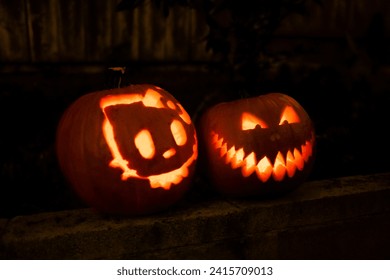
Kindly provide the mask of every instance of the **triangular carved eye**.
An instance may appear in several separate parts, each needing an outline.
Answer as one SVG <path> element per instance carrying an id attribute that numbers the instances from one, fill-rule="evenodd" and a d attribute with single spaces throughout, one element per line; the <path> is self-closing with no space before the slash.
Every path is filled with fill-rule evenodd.
<path id="1" fill-rule="evenodd" d="M 294 109 L 290 106 L 286 106 L 281 116 L 280 122 L 279 125 L 281 125 L 287 123 L 289 124 L 294 123 L 299 123 L 300 121 L 300 119 L 298 115 Z"/>
<path id="2" fill-rule="evenodd" d="M 261 128 L 268 128 L 268 126 L 264 121 L 257 117 L 249 113 L 245 112 L 242 114 L 241 121 L 241 129 L 244 130 L 250 130 L 255 129 L 258 124 Z"/>

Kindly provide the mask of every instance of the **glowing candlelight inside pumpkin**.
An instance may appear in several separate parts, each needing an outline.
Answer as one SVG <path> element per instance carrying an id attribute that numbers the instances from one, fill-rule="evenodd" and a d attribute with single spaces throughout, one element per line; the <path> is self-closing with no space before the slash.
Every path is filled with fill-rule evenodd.
<path id="1" fill-rule="evenodd" d="M 160 174 L 147 176 L 140 176 L 137 171 L 131 167 L 131 163 L 123 157 L 119 149 L 116 141 L 113 127 L 105 111 L 106 107 L 126 104 L 127 105 L 138 102 L 141 102 L 146 107 L 176 109 L 173 102 L 169 102 L 165 105 L 162 101 L 162 95 L 156 91 L 148 89 L 144 96 L 141 94 L 132 94 L 108 95 L 102 98 L 100 102 L 100 106 L 105 117 L 102 128 L 103 134 L 113 158 L 109 165 L 110 167 L 123 169 L 121 179 L 125 181 L 130 177 L 149 180 L 152 188 L 156 188 L 161 187 L 168 190 L 172 184 L 179 184 L 184 178 L 188 176 L 188 167 L 197 159 L 197 143 L 195 135 L 195 142 L 193 146 L 192 155 L 183 163 L 181 167 L 171 171 Z M 147 129 L 143 129 L 134 138 L 135 145 L 142 157 L 146 159 L 152 159 L 155 155 L 156 151 L 152 135 Z M 187 136 L 184 128 L 181 122 L 177 120 L 173 120 L 170 127 L 173 138 L 178 146 L 184 146 L 187 142 Z M 180 111 L 179 115 L 182 120 L 187 123 L 191 123 L 191 119 L 184 109 L 178 104 Z M 170 158 L 176 154 L 176 149 L 170 148 L 161 155 L 166 159 Z"/>

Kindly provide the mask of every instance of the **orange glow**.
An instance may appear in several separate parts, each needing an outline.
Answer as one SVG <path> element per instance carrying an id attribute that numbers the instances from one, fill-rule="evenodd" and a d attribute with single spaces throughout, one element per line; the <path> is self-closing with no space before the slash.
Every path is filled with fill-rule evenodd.
<path id="1" fill-rule="evenodd" d="M 304 162 L 305 162 L 304 158 L 303 158 L 301 153 L 299 152 L 297 148 L 294 148 L 294 155 L 293 153 L 294 162 L 298 170 L 303 170 L 304 166 Z"/>
<path id="2" fill-rule="evenodd" d="M 175 110 L 176 108 L 175 104 L 170 100 L 167 102 L 167 105 L 170 109 Z"/>
<path id="3" fill-rule="evenodd" d="M 173 120 L 173 121 L 171 124 L 170 128 L 175 141 L 178 146 L 182 146 L 186 144 L 187 140 L 187 137 L 186 132 L 181 122 L 177 120 Z"/>
<path id="4" fill-rule="evenodd" d="M 247 177 L 251 175 L 256 169 L 256 157 L 254 152 L 251 152 L 244 160 L 244 162 L 242 166 L 242 175 L 245 177 Z"/>
<path id="5" fill-rule="evenodd" d="M 222 145 L 220 152 L 220 156 L 223 157 L 227 152 L 227 143 L 224 143 L 224 145 Z"/>
<path id="6" fill-rule="evenodd" d="M 233 156 L 233 159 L 231 165 L 232 163 L 233 168 L 237 168 L 242 166 L 244 163 L 244 157 L 245 153 L 243 149 L 244 148 L 240 148 Z"/>
<path id="7" fill-rule="evenodd" d="M 258 125 L 262 128 L 268 128 L 268 126 L 264 121 L 253 115 L 249 113 L 245 112 L 242 115 L 241 120 L 242 130 L 249 130 L 256 129 L 254 128 Z"/>
<path id="8" fill-rule="evenodd" d="M 191 122 L 191 117 L 189 115 L 184 109 L 181 104 L 177 103 L 177 106 L 180 108 L 181 112 L 180 114 L 179 112 L 179 115 L 184 122 L 188 124 L 191 124 L 192 120 Z"/>
<path id="9" fill-rule="evenodd" d="M 259 161 L 256 167 L 256 173 L 258 177 L 262 182 L 266 182 L 270 177 L 272 173 L 273 169 L 272 164 L 269 159 L 265 156 Z"/>
<path id="10" fill-rule="evenodd" d="M 145 95 L 142 100 L 142 102 L 145 107 L 164 108 L 166 108 L 165 107 L 161 100 L 162 99 L 162 95 L 156 91 L 152 90 L 153 89 L 148 89 L 145 94 Z"/>
<path id="11" fill-rule="evenodd" d="M 175 155 L 176 154 L 176 150 L 174 148 L 170 148 L 170 149 L 166 151 L 163 153 L 163 157 L 167 159 Z"/>
<path id="12" fill-rule="evenodd" d="M 285 175 L 286 171 L 286 166 L 285 161 L 283 155 L 279 152 L 276 157 L 274 164 L 273 170 L 273 174 L 272 174 L 275 181 L 282 181 Z"/>
<path id="13" fill-rule="evenodd" d="M 299 123 L 300 121 L 300 119 L 298 115 L 293 108 L 294 107 L 288 106 L 287 105 L 283 112 L 281 116 L 281 119 L 279 125 L 281 125 L 284 123 Z"/>
<path id="14" fill-rule="evenodd" d="M 124 181 L 130 178 L 136 178 L 145 180 L 149 180 L 151 188 L 161 188 L 169 190 L 172 184 L 178 184 L 190 174 L 188 169 L 197 158 L 198 154 L 196 134 L 192 150 L 192 155 L 179 168 L 165 173 L 148 176 L 140 176 L 136 170 L 131 168 L 131 162 L 123 158 L 121 153 L 115 140 L 115 136 L 113 127 L 105 111 L 106 107 L 124 104 L 132 104 L 138 102 L 142 102 L 145 107 L 164 108 L 173 109 L 172 103 L 167 102 L 166 107 L 162 101 L 162 95 L 153 89 L 148 89 L 144 96 L 141 94 L 131 94 L 109 95 L 103 97 L 100 101 L 100 107 L 104 115 L 102 127 L 103 134 L 110 151 L 113 159 L 108 165 L 113 168 L 119 168 L 123 171 L 120 179 Z M 141 130 L 134 139 L 136 147 L 145 158 L 153 158 L 155 151 L 154 142 L 148 130 Z M 183 136 L 180 132 L 179 125 L 175 125 L 175 134 L 182 135 L 174 140 L 180 143 L 187 143 L 187 135 Z M 180 104 L 177 104 L 181 110 L 180 116 L 187 124 L 191 124 L 191 119 L 186 111 L 182 108 Z M 170 149 L 163 153 L 163 157 L 168 158 L 173 156 L 176 152 L 174 149 Z M 181 129 L 185 132 L 184 128 Z"/>
<path id="15" fill-rule="evenodd" d="M 295 173 L 297 166 L 294 161 L 294 157 L 290 150 L 289 152 L 288 150 L 286 158 L 286 169 L 289 177 L 292 177 Z"/>
<path id="16" fill-rule="evenodd" d="M 141 156 L 145 158 L 146 159 L 150 159 L 154 157 L 155 153 L 155 148 L 154 143 L 152 137 L 150 133 L 147 129 L 143 129 L 136 135 L 134 140 L 136 148 L 138 149 Z"/>
<path id="17" fill-rule="evenodd" d="M 118 147 L 115 141 L 114 133 L 113 128 L 111 124 L 108 120 L 107 117 L 103 122 L 103 133 L 107 143 L 110 149 L 113 159 L 109 164 L 109 166 L 115 168 L 119 168 L 123 170 L 122 179 L 122 180 L 126 180 L 128 177 L 137 176 L 136 171 L 129 168 L 128 167 L 128 161 L 124 159 L 119 151 Z"/>
<path id="18" fill-rule="evenodd" d="M 301 146 L 301 151 L 296 148 L 290 152 L 290 150 L 284 155 L 279 151 L 273 162 L 265 156 L 258 161 L 254 152 L 249 153 L 249 155 L 245 155 L 243 148 L 237 149 L 233 145 L 229 150 L 227 144 L 222 137 L 219 137 L 217 133 L 212 132 L 211 136 L 213 146 L 216 150 L 220 149 L 220 155 L 226 164 L 230 164 L 233 169 L 241 167 L 241 172 L 244 177 L 248 177 L 255 171 L 260 181 L 265 182 L 272 176 L 275 181 L 282 181 L 286 175 L 290 178 L 294 176 L 296 170 L 303 170 L 305 164 L 313 154 L 314 134 L 310 141 L 306 141 L 304 145 Z"/>
<path id="19" fill-rule="evenodd" d="M 196 140 L 193 146 L 193 152 L 190 158 L 188 158 L 186 162 L 180 167 L 179 168 L 169 172 L 164 173 L 157 175 L 152 175 L 147 177 L 143 177 L 139 176 L 137 177 L 143 179 L 148 179 L 152 188 L 156 188 L 161 187 L 167 190 L 169 190 L 172 184 L 179 184 L 184 178 L 188 176 L 189 172 L 188 168 L 189 168 L 196 159 L 198 154 L 197 147 L 197 142 Z"/>

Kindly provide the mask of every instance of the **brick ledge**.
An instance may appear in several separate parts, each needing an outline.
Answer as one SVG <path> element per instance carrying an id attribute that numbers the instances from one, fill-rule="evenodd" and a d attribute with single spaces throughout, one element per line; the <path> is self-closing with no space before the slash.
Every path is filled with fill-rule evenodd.
<path id="1" fill-rule="evenodd" d="M 122 218 L 104 217 L 88 209 L 73 210 L 15 217 L 9 220 L 0 218 L 0 259 L 209 259 L 304 259 L 309 258 L 324 259 L 381 259 L 390 257 L 390 173 L 368 175 L 347 177 L 307 182 L 295 191 L 281 198 L 259 201 L 217 199 L 195 203 L 190 203 L 168 212 L 145 217 Z"/>

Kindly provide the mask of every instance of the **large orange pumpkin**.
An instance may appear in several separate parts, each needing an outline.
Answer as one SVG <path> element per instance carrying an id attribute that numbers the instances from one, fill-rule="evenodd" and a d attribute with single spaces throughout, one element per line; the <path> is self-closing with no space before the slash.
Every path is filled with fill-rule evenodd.
<path id="1" fill-rule="evenodd" d="M 310 173 L 314 157 L 315 135 L 312 121 L 302 106 L 290 96 L 279 93 L 271 93 L 260 96 L 221 103 L 209 108 L 203 115 L 200 122 L 200 132 L 205 153 L 208 176 L 215 188 L 221 193 L 232 196 L 248 196 L 280 194 L 293 189 L 302 183 Z"/>
<path id="2" fill-rule="evenodd" d="M 117 214 L 143 214 L 155 212 L 165 209 L 179 201 L 189 188 L 197 157 L 197 142 L 196 131 L 189 115 L 177 100 L 166 91 L 156 86 L 144 84 L 86 94 L 75 101 L 64 113 L 58 125 L 56 140 L 56 151 L 61 170 L 78 195 L 90 206 L 101 212 Z"/>

